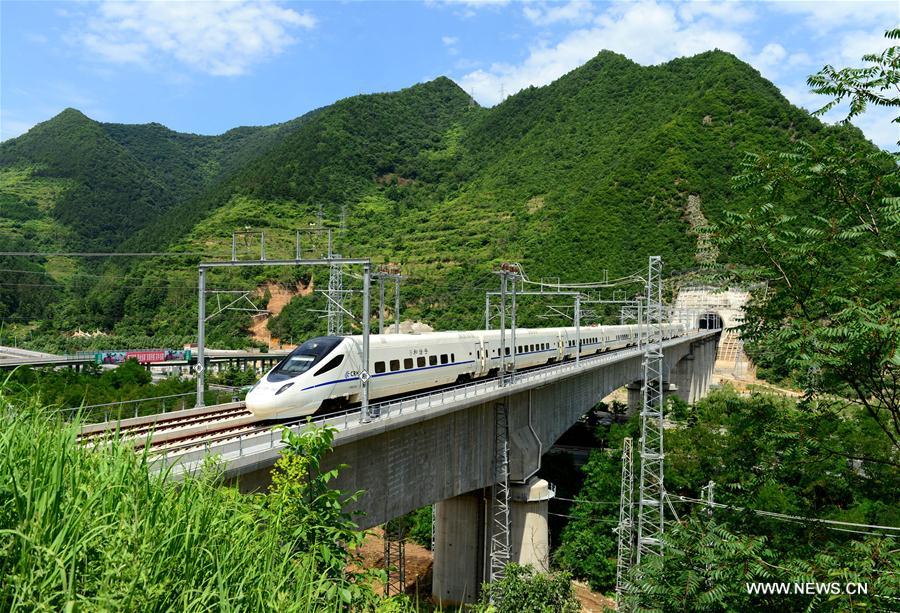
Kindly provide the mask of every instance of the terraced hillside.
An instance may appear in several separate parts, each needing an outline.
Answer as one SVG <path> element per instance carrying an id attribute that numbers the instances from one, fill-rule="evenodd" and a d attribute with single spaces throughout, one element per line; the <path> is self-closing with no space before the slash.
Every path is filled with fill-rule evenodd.
<path id="1" fill-rule="evenodd" d="M 746 208 L 745 195 L 732 189 L 730 180 L 746 151 L 783 148 L 798 138 L 815 140 L 826 127 L 789 102 L 752 67 L 725 52 L 713 51 L 647 68 L 607 51 L 546 87 L 525 89 L 492 109 L 479 108 L 452 80 L 441 78 L 396 92 L 347 98 L 281 126 L 236 129 L 217 137 L 178 134 L 158 125 L 132 126 L 98 124 L 71 109 L 0 147 L 4 203 L 0 230 L 19 244 L 155 249 L 227 253 L 233 229 L 266 228 L 269 252 L 290 253 L 293 231 L 318 222 L 346 227 L 336 246 L 343 255 L 367 255 L 378 261 L 400 261 L 409 277 L 403 292 L 405 314 L 444 329 L 478 324 L 491 268 L 500 260 L 520 260 L 533 277 L 554 276 L 574 280 L 631 272 L 651 253 L 661 254 L 672 269 L 695 265 L 697 202 L 705 218 L 716 221 L 725 209 Z M 58 286 L 27 317 L 41 321 L 37 334 L 94 326 L 131 340 L 189 339 L 194 325 L 194 259 L 170 259 L 127 264 L 89 264 L 91 270 L 51 261 L 45 266 Z M 268 326 L 280 337 L 303 337 L 322 323 L 312 309 L 322 306 L 320 296 L 297 297 Z M 221 275 L 219 285 L 251 288 L 272 281 L 306 284 L 316 271 L 265 270 Z M 237 345 L 251 323 L 246 315 L 230 315 L 213 325 L 212 341 Z M 861 138 L 853 128 L 843 128 L 849 138 Z M 19 313 L 23 307 L 11 304 L 6 311 Z"/>

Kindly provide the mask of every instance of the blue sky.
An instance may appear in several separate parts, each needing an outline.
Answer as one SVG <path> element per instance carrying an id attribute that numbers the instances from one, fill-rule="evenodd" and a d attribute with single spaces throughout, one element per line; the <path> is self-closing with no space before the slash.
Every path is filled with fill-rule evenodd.
<path id="1" fill-rule="evenodd" d="M 839 67 L 858 64 L 861 55 L 888 47 L 883 31 L 900 23 L 900 2 L 620 2 L 471 0 L 410 2 L 298 2 L 280 1 L 188 2 L 22 2 L 0 1 L 0 139 L 10 139 L 71 105 L 100 121 L 131 123 L 158 122 L 180 131 L 215 134 L 240 125 L 260 125 L 281 122 L 349 95 L 397 89 L 441 75 L 449 76 L 488 107 L 527 85 L 545 85 L 607 48 L 647 65 L 716 48 L 734 52 L 776 83 L 791 102 L 812 110 L 824 102 L 807 91 L 805 77 L 829 63 Z M 875 143 L 895 151 L 899 134 L 889 111 L 872 111 L 856 122 Z M 840 118 L 837 110 L 826 119 Z"/>

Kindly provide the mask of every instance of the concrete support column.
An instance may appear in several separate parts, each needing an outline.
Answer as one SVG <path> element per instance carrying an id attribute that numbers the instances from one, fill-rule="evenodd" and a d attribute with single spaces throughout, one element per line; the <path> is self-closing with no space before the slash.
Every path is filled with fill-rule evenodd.
<path id="1" fill-rule="evenodd" d="M 703 372 L 704 380 L 704 395 L 708 394 L 709 390 L 711 377 L 714 366 L 715 356 L 715 344 L 707 341 L 704 345 L 705 356 Z"/>
<path id="2" fill-rule="evenodd" d="M 643 399 L 643 381 L 636 381 L 626 385 L 627 395 L 627 406 L 626 415 L 631 416 L 642 407 Z"/>
<path id="3" fill-rule="evenodd" d="M 675 394 L 684 402 L 691 403 L 695 402 L 695 397 L 692 392 L 693 380 L 694 379 L 697 361 L 695 354 L 691 353 L 682 358 L 671 370 L 670 377 L 671 382 L 676 386 Z"/>
<path id="4" fill-rule="evenodd" d="M 643 393 L 644 383 L 642 379 L 628 384 L 625 387 L 628 393 L 627 408 L 626 415 L 630 417 L 636 412 L 640 411 L 643 405 Z M 668 397 L 678 391 L 678 386 L 669 381 L 663 380 L 663 404 L 668 398 Z"/>
<path id="5" fill-rule="evenodd" d="M 444 607 L 476 602 L 484 573 L 485 529 L 485 497 L 480 489 L 435 504 L 435 528 L 433 574 L 432 584 L 435 601 Z"/>
<path id="6" fill-rule="evenodd" d="M 715 363 L 717 355 L 717 339 L 707 342 L 708 356 L 706 372 L 708 384 L 707 390 L 712 379 L 715 368 Z"/>
<path id="7" fill-rule="evenodd" d="M 700 347 L 700 359 L 696 369 L 697 373 L 698 384 L 697 401 L 708 393 L 709 387 L 710 370 L 709 367 L 713 353 L 710 350 L 711 344 L 705 341 Z"/>
<path id="8" fill-rule="evenodd" d="M 691 368 L 690 395 L 691 403 L 695 402 L 702 397 L 702 388 L 700 372 L 703 359 L 701 354 L 702 350 L 702 344 L 698 345 L 692 345 L 691 353 L 695 356 L 694 363 Z"/>
<path id="9" fill-rule="evenodd" d="M 525 483 L 512 485 L 510 495 L 511 561 L 523 565 L 531 565 L 537 572 L 548 572 L 550 565 L 550 546 L 548 524 L 548 502 L 556 493 L 546 480 L 533 477 Z"/>
<path id="10" fill-rule="evenodd" d="M 481 584 L 488 579 L 485 575 L 490 555 L 490 538 L 487 532 L 490 522 L 486 520 L 490 513 L 490 498 L 485 494 L 491 490 L 477 490 L 435 504 L 435 528 L 432 588 L 435 601 L 445 607 L 475 602 L 479 596 Z M 540 572 L 547 572 L 549 568 L 550 543 L 548 525 L 548 501 L 556 494 L 547 481 L 533 476 L 523 484 L 510 484 L 510 561 L 523 565 L 530 565 Z"/>

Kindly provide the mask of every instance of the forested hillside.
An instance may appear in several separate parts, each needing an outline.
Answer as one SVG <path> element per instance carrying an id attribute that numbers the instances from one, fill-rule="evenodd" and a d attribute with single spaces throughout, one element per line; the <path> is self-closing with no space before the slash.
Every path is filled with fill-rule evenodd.
<path id="1" fill-rule="evenodd" d="M 594 279 L 606 268 L 612 276 L 633 271 L 652 253 L 663 255 L 670 270 L 695 267 L 696 238 L 687 215 L 688 196 L 695 196 L 708 220 L 718 220 L 726 208 L 739 211 L 748 206 L 743 193 L 733 190 L 730 181 L 746 151 L 783 149 L 796 139 L 815 140 L 826 127 L 791 104 L 754 69 L 728 53 L 714 51 L 647 68 L 607 51 L 546 87 L 525 89 L 492 109 L 483 109 L 449 79 L 441 78 L 397 92 L 351 97 L 280 126 L 236 129 L 214 138 L 176 133 L 156 124 L 129 126 L 96 123 L 71 109 L 0 147 L 3 203 L 0 230 L 21 245 L 130 250 L 164 249 L 227 254 L 233 229 L 266 229 L 270 253 L 290 254 L 294 230 L 314 224 L 321 213 L 325 224 L 337 228 L 343 214 L 346 226 L 335 247 L 343 254 L 400 262 L 407 276 L 403 298 L 405 314 L 444 329 L 477 324 L 480 318 L 484 282 L 499 260 L 520 260 L 533 278 L 550 275 L 572 280 Z M 190 338 L 195 324 L 194 260 L 169 258 L 132 264 L 92 264 L 88 270 L 73 262 L 47 262 L 55 297 L 30 310 L 47 322 L 36 333 L 92 326 L 132 338 Z M 320 305 L 316 296 L 296 299 L 270 325 L 279 336 L 300 338 L 318 326 L 307 310 Z M 322 272 L 271 270 L 221 276 L 220 283 L 249 289 L 266 280 L 315 282 Z M 211 339 L 234 345 L 250 318 L 235 316 L 215 324 Z M 852 140 L 862 138 L 854 128 L 842 128 Z M 9 304 L 5 314 L 17 314 L 25 307 Z M 43 193 L 43 204 L 34 204 L 33 191 Z"/>

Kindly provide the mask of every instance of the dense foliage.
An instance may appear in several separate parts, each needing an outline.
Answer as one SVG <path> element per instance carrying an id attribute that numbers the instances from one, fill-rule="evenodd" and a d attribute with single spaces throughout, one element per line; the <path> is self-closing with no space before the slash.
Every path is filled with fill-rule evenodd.
<path id="1" fill-rule="evenodd" d="M 802 142 L 791 152 L 778 151 L 748 156 L 734 182 L 751 197 L 754 205 L 746 212 L 730 212 L 719 227 L 720 243 L 756 254 L 750 278 L 765 281 L 765 290 L 757 292 L 748 306 L 742 334 L 754 359 L 771 374 L 800 381 L 826 418 L 841 410 L 843 397 L 864 407 L 896 449 L 900 451 L 900 299 L 900 169 L 900 157 L 830 137 L 815 145 Z M 826 109 L 847 96 L 851 101 L 848 117 L 864 112 L 867 103 L 900 108 L 896 87 L 900 80 L 900 47 L 893 47 L 880 54 L 867 56 L 868 67 L 837 71 L 829 66 L 809 80 L 818 92 L 835 96 Z M 900 38 L 900 29 L 887 32 L 888 37 Z"/>
<path id="2" fill-rule="evenodd" d="M 503 578 L 495 582 L 483 584 L 480 610 L 485 610 L 491 613 L 517 613 L 525 611 L 532 613 L 579 613 L 582 607 L 574 595 L 569 575 L 565 573 L 538 573 L 530 566 L 522 566 L 515 564 L 508 564 L 505 568 Z"/>
<path id="3" fill-rule="evenodd" d="M 175 376 L 156 382 L 151 381 L 151 373 L 135 360 L 129 360 L 115 369 L 105 370 L 95 366 L 86 366 L 81 373 L 71 369 L 35 368 L 21 367 L 3 375 L 6 398 L 23 399 L 35 395 L 48 412 L 62 411 L 67 419 L 77 414 L 85 421 L 94 421 L 156 413 L 193 407 L 196 381 Z M 208 389 L 205 394 L 206 404 L 230 401 L 233 392 L 225 390 Z M 256 375 L 251 371 L 233 372 L 232 380 L 243 385 L 256 381 Z M 82 408 L 90 405 L 110 405 L 87 409 Z M 138 399 L 152 399 L 142 402 L 127 402 Z M 225 378 L 230 373 L 224 372 L 221 378 Z"/>
<path id="4" fill-rule="evenodd" d="M 900 527 L 900 490 L 898 378 L 900 374 L 900 263 L 895 249 L 900 242 L 900 185 L 897 158 L 835 132 L 815 142 L 799 140 L 792 147 L 747 154 L 733 185 L 745 193 L 751 207 L 727 211 L 716 228 L 720 247 L 748 265 L 741 277 L 761 284 L 745 312 L 744 339 L 762 374 L 799 382 L 807 392 L 802 400 L 718 392 L 691 408 L 677 403 L 668 410 L 673 425 L 666 432 L 666 486 L 674 511 L 669 507 L 665 559 L 649 556 L 630 574 L 626 606 L 636 610 L 727 610 L 842 611 L 857 607 L 892 610 L 900 599 L 897 578 L 900 559 L 896 530 Z M 587 476 L 556 559 L 600 589 L 610 589 L 614 579 L 616 548 L 608 525 L 616 523 L 616 507 L 602 505 L 618 496 L 619 461 L 616 446 L 595 454 L 585 468 Z M 867 68 L 837 70 L 829 66 L 809 79 L 816 91 L 851 101 L 849 116 L 863 112 L 867 103 L 900 107 L 895 85 L 900 82 L 900 47 L 866 57 Z M 820 583 L 829 590 L 806 595 L 751 593 L 747 583 Z M 844 590 L 847 583 L 864 584 L 869 592 L 857 595 Z M 613 443 L 627 433 L 613 428 L 608 434 Z M 637 421 L 626 430 L 636 440 Z M 900 39 L 900 30 L 887 35 Z"/>
<path id="5" fill-rule="evenodd" d="M 71 110 L 0 147 L 0 166 L 6 174 L 0 192 L 31 202 L 38 190 L 47 203 L 41 207 L 21 205 L 10 219 L 2 216 L 1 232 L 38 246 L 58 226 L 78 236 L 58 239 L 61 246 L 85 240 L 111 240 L 135 232 L 122 246 L 166 246 L 173 251 L 228 254 L 232 230 L 265 228 L 269 257 L 292 255 L 294 231 L 319 222 L 346 229 L 336 238 L 336 252 L 401 263 L 406 276 L 402 287 L 403 317 L 423 320 L 439 329 L 466 328 L 480 322 L 485 289 L 497 287 L 491 270 L 501 260 L 521 261 L 531 276 L 581 280 L 633 272 L 650 253 L 663 255 L 671 271 L 693 267 L 698 223 L 687 205 L 689 195 L 698 197 L 707 219 L 720 221 L 726 208 L 744 212 L 753 203 L 748 193 L 722 179 L 738 170 L 744 152 L 786 147 L 799 137 L 816 143 L 824 132 L 838 131 L 846 141 L 863 141 L 855 128 L 827 129 L 807 113 L 792 106 L 759 73 L 730 54 L 715 51 L 646 68 L 608 51 L 544 88 L 528 88 L 491 109 L 481 109 L 452 81 L 442 78 L 394 93 L 350 97 L 279 128 L 241 129 L 215 138 L 178 134 L 157 125 L 129 126 L 99 125 Z M 77 327 L 114 332 L 123 342 L 148 343 L 161 336 L 191 339 L 196 323 L 196 256 L 185 256 L 128 264 L 104 262 L 79 263 L 50 258 L 26 278 L 51 286 L 60 298 L 37 312 L 16 305 L 30 302 L 25 295 L 6 309 L 22 322 L 39 319 L 34 344 L 49 347 Z M 299 277 L 312 278 L 318 291 L 326 287 L 327 270 L 288 271 L 276 268 L 217 273 L 210 283 L 225 289 L 252 289 L 270 280 L 292 285 Z M 298 339 L 321 330 L 321 296 L 297 297 L 285 317 L 270 322 L 277 337 Z M 248 315 L 227 313 L 213 322 L 210 342 L 233 347 L 247 337 Z M 117 203 L 141 201 L 136 189 L 151 190 L 158 184 L 168 190 L 117 229 L 105 228 L 123 215 Z M 55 154 L 57 140 L 63 152 L 82 145 L 91 151 L 81 156 L 88 171 L 69 172 Z M 80 196 L 86 184 L 102 183 L 104 171 L 121 183 L 99 185 L 93 196 L 113 207 L 107 212 Z M 126 182 L 130 167 L 116 161 L 124 151 L 136 182 Z M 91 215 L 104 217 L 95 235 L 92 231 Z M 60 213 L 79 218 L 76 230 Z M 548 323 L 525 315 L 524 325 Z M 0 260 L 1 268 L 15 269 L 19 264 Z M 240 245 L 246 255 L 259 245 Z M 69 139 L 70 134 L 91 135 L 80 140 Z M 118 192 L 105 201 L 105 190 Z M 346 282 L 358 290 L 358 279 Z"/>
<path id="6" fill-rule="evenodd" d="M 343 510 L 346 505 L 355 501 L 362 493 L 345 494 L 327 485 L 347 466 L 342 466 L 323 472 L 320 468 L 320 460 L 331 450 L 335 429 L 330 427 L 318 427 L 311 423 L 300 433 L 287 428 L 282 429 L 282 437 L 286 447 L 284 454 L 276 463 L 273 471 L 269 501 L 277 510 L 280 520 L 277 525 L 281 540 L 297 553 L 315 553 L 321 561 L 321 571 L 324 575 L 337 578 L 345 577 L 349 553 L 361 547 L 364 534 L 357 529 L 352 514 Z M 355 599 L 351 590 L 341 595 L 348 604 Z M 361 588 L 354 586 L 355 592 Z"/>
<path id="7" fill-rule="evenodd" d="M 13 402 L 0 391 L 0 572 L 0 608 L 6 611 L 49 610 L 205 611 L 209 610 L 344 611 L 351 600 L 358 610 L 374 609 L 377 603 L 371 592 L 363 589 L 349 577 L 320 572 L 334 565 L 317 550 L 300 551 L 293 547 L 297 519 L 279 496 L 245 495 L 220 485 L 214 472 L 172 483 L 154 469 L 153 459 L 122 444 L 88 450 L 75 441 L 76 428 L 48 418 L 35 398 Z"/>
<path id="8" fill-rule="evenodd" d="M 831 582 L 839 571 L 873 586 L 867 603 L 884 608 L 874 593 L 886 599 L 898 596 L 887 575 L 900 567 L 900 554 L 895 539 L 855 534 L 814 522 L 817 518 L 883 526 L 900 526 L 900 510 L 895 493 L 900 490 L 900 466 L 889 458 L 890 443 L 864 409 L 858 407 L 832 419 L 822 419 L 794 400 L 765 395 L 742 397 L 730 390 L 713 394 L 693 407 L 680 406 L 677 426 L 666 431 L 666 484 L 679 520 L 670 526 L 673 556 L 667 555 L 665 568 L 644 568 L 644 584 L 635 579 L 637 593 L 660 597 L 642 602 L 669 610 L 745 610 L 769 606 L 766 601 L 748 597 L 742 582 L 761 580 Z M 611 591 L 615 582 L 616 538 L 612 530 L 618 520 L 621 439 L 626 435 L 638 440 L 638 423 L 636 418 L 626 427 L 602 428 L 611 450 L 595 451 L 584 468 L 586 480 L 569 514 L 575 517 L 565 526 L 554 561 L 577 576 L 587 579 L 596 590 Z M 810 601 L 798 596 L 779 596 L 781 610 L 804 610 Z M 712 510 L 702 503 L 710 481 L 714 482 L 715 502 L 729 506 Z M 776 512 L 812 520 L 785 520 L 737 508 Z M 843 610 L 848 601 L 838 600 L 813 610 Z M 714 590 L 719 600 L 702 594 Z M 667 507 L 667 518 L 675 519 Z"/>

